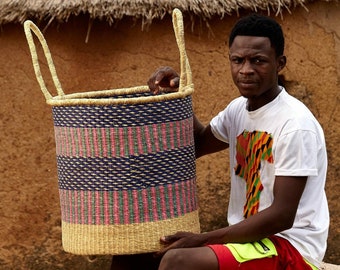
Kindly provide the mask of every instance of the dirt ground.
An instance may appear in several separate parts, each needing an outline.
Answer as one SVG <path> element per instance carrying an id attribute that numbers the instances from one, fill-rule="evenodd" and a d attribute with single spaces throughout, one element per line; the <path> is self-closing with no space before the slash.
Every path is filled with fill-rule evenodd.
<path id="1" fill-rule="evenodd" d="M 108 269 L 111 256 L 101 256 L 96 259 L 64 253 L 61 242 L 60 216 L 53 127 L 50 107 L 46 104 L 35 78 L 22 26 L 10 24 L 2 27 L 0 33 L 0 184 L 0 269 L 54 270 L 59 269 Z M 154 23 L 148 31 L 140 31 L 140 25 L 124 19 L 117 27 L 110 27 L 103 22 L 95 22 L 91 31 L 89 42 L 85 44 L 88 21 L 86 17 L 80 17 L 63 24 L 52 24 L 45 33 L 65 92 L 70 93 L 81 91 L 143 85 L 155 68 L 161 65 L 169 65 L 179 69 L 178 53 L 169 19 Z M 287 82 L 288 90 L 304 102 L 318 118 L 324 129 L 328 148 L 329 168 L 326 189 L 330 209 L 331 221 L 328 245 L 325 261 L 340 265 L 340 210 L 338 202 L 340 157 L 339 144 L 340 119 L 339 102 L 339 41 L 340 31 L 338 21 L 339 9 L 324 2 L 309 5 L 309 12 L 302 8 L 297 9 L 292 15 L 287 13 L 282 21 L 287 43 L 288 65 L 283 74 Z M 226 45 L 227 36 L 237 16 L 229 18 L 211 20 L 209 29 L 203 24 L 191 31 L 190 21 L 186 21 L 186 45 L 193 72 L 195 86 L 194 109 L 199 118 L 206 123 L 238 94 L 229 76 Z M 228 152 L 223 152 L 197 160 L 197 173 L 201 226 L 203 231 L 225 226 L 229 187 L 228 180 Z M 54 90 L 43 62 L 43 73 L 47 80 L 49 89 Z"/>

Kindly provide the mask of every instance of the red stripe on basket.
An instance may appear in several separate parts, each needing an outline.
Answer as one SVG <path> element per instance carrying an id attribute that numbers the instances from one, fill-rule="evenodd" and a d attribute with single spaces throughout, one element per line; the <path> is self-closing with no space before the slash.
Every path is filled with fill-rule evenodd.
<path id="1" fill-rule="evenodd" d="M 82 139 L 81 132 L 79 128 L 77 128 L 78 144 L 80 145 L 78 146 L 79 152 L 79 156 L 83 156 L 84 155 L 83 152 Z"/>
<path id="2" fill-rule="evenodd" d="M 63 127 L 60 131 L 61 139 L 61 148 L 62 152 L 66 157 L 66 144 L 65 139 L 64 130 Z"/>
<path id="3" fill-rule="evenodd" d="M 66 217 L 68 222 L 71 222 L 72 218 L 72 210 L 71 205 L 72 207 L 71 196 L 71 191 L 68 190 L 66 193 L 66 204 L 67 210 L 66 214 L 67 212 L 67 217 Z"/>
<path id="4" fill-rule="evenodd" d="M 130 215 L 129 206 L 129 201 L 128 192 L 124 190 L 122 193 L 123 195 L 123 201 L 124 217 L 124 224 L 129 224 L 130 222 L 130 218 L 129 220 Z"/>
<path id="5" fill-rule="evenodd" d="M 139 154 L 143 154 L 144 152 L 144 150 L 142 142 L 142 138 L 141 127 L 137 126 L 139 127 L 136 127 L 137 138 L 137 142 L 138 152 Z"/>
<path id="6" fill-rule="evenodd" d="M 118 192 L 113 192 L 113 210 L 114 224 L 120 224 L 119 213 L 119 197 L 118 199 L 119 195 Z"/>
<path id="7" fill-rule="evenodd" d="M 119 148 L 120 154 L 120 156 L 124 156 L 125 150 L 125 145 L 124 134 L 124 130 L 125 129 L 121 128 L 118 130 L 119 134 L 119 142 L 120 150 Z"/>
<path id="8" fill-rule="evenodd" d="M 59 132 L 58 131 L 59 139 L 60 140 L 58 140 L 60 144 L 60 154 L 62 155 L 64 153 L 63 144 L 63 139 L 62 128 L 58 128 Z"/>
<path id="9" fill-rule="evenodd" d="M 85 209 L 86 209 L 84 204 L 85 202 L 84 195 L 84 191 L 80 191 L 80 197 L 81 213 L 81 224 L 85 224 L 85 214 L 86 216 Z"/>
<path id="10" fill-rule="evenodd" d="M 102 144 L 101 143 L 102 147 L 102 156 L 104 157 L 108 157 L 107 148 L 106 134 L 106 130 L 105 128 L 101 128 L 101 132 Z"/>
<path id="11" fill-rule="evenodd" d="M 189 212 L 192 212 L 194 210 L 193 203 L 193 198 L 191 197 L 192 195 L 193 183 L 191 182 L 189 183 L 188 184 L 189 187 L 188 192 L 188 200 Z"/>
<path id="12" fill-rule="evenodd" d="M 183 145 L 182 142 L 181 133 L 182 123 L 178 122 L 176 122 L 176 127 L 177 143 L 177 147 L 181 147 Z"/>
<path id="13" fill-rule="evenodd" d="M 134 217 L 134 223 L 140 223 L 140 218 L 139 207 L 138 190 L 132 190 L 133 205 Z"/>
<path id="14" fill-rule="evenodd" d="M 190 139 L 189 143 L 190 145 L 194 144 L 194 134 L 193 129 L 194 131 L 193 123 L 193 119 L 191 118 L 188 120 L 190 121 L 189 132 Z"/>
<path id="15" fill-rule="evenodd" d="M 148 153 L 151 153 L 152 151 L 152 146 L 149 130 L 147 126 L 144 129 L 146 142 L 145 142 L 146 144 Z"/>
<path id="16" fill-rule="evenodd" d="M 93 139 L 92 143 L 94 151 L 94 155 L 95 157 L 99 157 L 99 149 L 98 142 L 97 129 L 92 129 L 92 137 Z"/>
<path id="17" fill-rule="evenodd" d="M 169 124 L 170 140 L 170 145 L 172 150 L 173 149 L 175 148 L 175 144 L 174 139 L 175 141 L 174 136 L 175 138 L 174 133 L 174 127 L 173 129 L 174 124 L 175 123 L 171 122 Z"/>
<path id="18" fill-rule="evenodd" d="M 88 157 L 111 157 L 137 155 L 155 152 L 163 151 L 193 144 L 192 117 L 182 121 L 156 124 L 147 126 L 139 127 L 105 128 L 83 128 L 61 127 L 55 127 L 55 131 L 56 151 L 58 155 Z"/>
<path id="19" fill-rule="evenodd" d="M 167 125 L 164 123 L 162 123 L 161 126 L 162 139 L 162 143 L 163 147 L 162 145 L 163 150 L 167 150 L 168 148 L 168 144 L 167 140 L 168 142 L 166 135 Z"/>
<path id="20" fill-rule="evenodd" d="M 127 131 L 128 133 L 128 137 L 129 151 L 129 155 L 133 155 L 135 154 L 134 152 L 134 148 L 135 142 L 133 132 L 134 134 L 132 127 L 128 127 Z"/>
<path id="21" fill-rule="evenodd" d="M 69 152 L 72 152 L 72 156 L 76 156 L 76 147 L 74 135 L 73 128 L 69 128 L 70 139 L 71 143 L 70 141 L 71 145 L 71 151 Z"/>
<path id="22" fill-rule="evenodd" d="M 174 207 L 175 206 L 173 202 L 173 198 L 172 185 L 168 184 L 170 185 L 167 185 L 167 189 L 166 189 L 168 193 L 168 200 L 167 202 L 169 209 L 170 216 L 171 218 L 175 216 Z"/>
<path id="23" fill-rule="evenodd" d="M 191 186 L 190 192 L 191 191 L 190 195 L 191 201 L 191 209 L 189 210 L 194 211 L 196 209 L 195 204 L 196 204 L 195 201 L 195 187 L 194 182 L 190 182 Z"/>
<path id="24" fill-rule="evenodd" d="M 166 204 L 165 193 L 164 186 L 160 186 L 159 188 L 159 192 L 161 207 L 162 218 L 163 220 L 167 219 L 167 209 Z"/>
<path id="25" fill-rule="evenodd" d="M 178 216 L 181 216 L 182 215 L 181 206 L 180 193 L 179 189 L 179 185 L 177 184 L 175 184 L 175 188 L 176 200 Z"/>
<path id="26" fill-rule="evenodd" d="M 150 190 L 151 190 L 152 202 L 153 217 L 153 221 L 158 221 L 159 219 L 157 208 L 158 208 L 157 203 L 158 202 L 154 199 L 157 198 L 156 193 L 156 191 L 154 187 L 151 187 Z"/>
<path id="27" fill-rule="evenodd" d="M 143 189 L 142 192 L 142 198 L 144 213 L 144 220 L 145 222 L 149 222 L 150 220 L 149 214 L 148 197 L 148 193 L 146 189 Z"/>
<path id="28" fill-rule="evenodd" d="M 68 147 L 69 143 L 68 145 L 67 134 L 66 127 L 64 127 L 63 130 L 64 145 L 65 149 L 65 155 L 68 156 L 69 154 L 68 149 L 69 151 Z"/>
<path id="29" fill-rule="evenodd" d="M 102 192 L 103 194 L 103 208 L 104 214 L 103 212 L 104 219 L 104 223 L 105 225 L 109 225 L 110 223 L 109 216 L 110 218 L 109 209 L 109 205 L 108 192 L 104 191 Z"/>
<path id="30" fill-rule="evenodd" d="M 68 190 L 65 190 L 65 199 L 64 201 L 65 205 L 64 203 L 65 207 L 65 220 L 69 222 L 70 222 L 71 218 L 70 217 L 70 209 L 68 209 L 72 206 L 69 203 L 69 194 Z"/>
<path id="31" fill-rule="evenodd" d="M 114 137 L 115 139 L 115 130 L 112 128 L 110 128 L 110 133 L 111 141 L 110 139 L 111 145 L 110 144 L 111 149 L 111 153 L 112 157 L 115 157 L 116 155 L 116 151 L 115 142 Z"/>
<path id="32" fill-rule="evenodd" d="M 100 195 L 98 191 L 96 191 L 94 192 L 95 198 L 94 196 L 95 202 L 95 224 L 101 224 L 100 215 L 100 211 L 101 207 L 100 204 Z"/>
<path id="33" fill-rule="evenodd" d="M 93 224 L 92 221 L 92 191 L 87 191 L 87 201 L 88 213 L 87 217 L 88 215 L 88 224 Z"/>
<path id="34" fill-rule="evenodd" d="M 185 188 L 184 192 L 185 190 L 185 197 L 184 202 L 186 206 L 186 212 L 190 212 L 190 197 L 189 197 L 191 193 L 190 188 L 190 183 L 189 183 L 186 181 L 187 182 L 183 183 L 185 187 L 184 190 Z"/>
<path id="35" fill-rule="evenodd" d="M 89 133 L 87 128 L 85 128 L 84 131 L 85 142 L 86 152 L 86 156 L 91 156 L 91 151 L 89 139 Z"/>
<path id="36" fill-rule="evenodd" d="M 184 213 L 187 213 L 188 212 L 187 203 L 187 196 L 186 191 L 185 182 L 181 182 L 182 198 L 182 202 Z"/>
<path id="37" fill-rule="evenodd" d="M 68 198 L 69 198 L 68 192 L 66 189 L 65 194 L 65 220 L 69 222 L 70 222 L 70 209 L 68 209 L 72 206 L 70 206 Z"/>
<path id="38" fill-rule="evenodd" d="M 158 126 L 159 125 L 154 124 L 152 128 L 153 128 L 153 134 L 154 142 L 156 150 L 156 152 L 159 152 L 160 150 L 159 141 Z"/>
<path id="39" fill-rule="evenodd" d="M 186 129 L 187 125 L 187 121 L 185 120 L 186 121 L 182 121 L 181 124 L 182 137 L 181 137 L 183 145 L 187 145 L 187 136 L 186 138 L 187 134 L 186 136 L 187 132 Z"/>
<path id="40" fill-rule="evenodd" d="M 76 189 L 73 193 L 74 200 L 73 205 L 74 203 L 74 222 L 77 224 L 79 224 L 78 215 L 78 192 Z"/>

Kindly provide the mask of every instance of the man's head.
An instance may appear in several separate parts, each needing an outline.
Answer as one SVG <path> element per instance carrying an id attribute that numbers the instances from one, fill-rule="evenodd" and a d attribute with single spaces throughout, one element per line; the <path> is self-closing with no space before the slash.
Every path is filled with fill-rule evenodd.
<path id="1" fill-rule="evenodd" d="M 275 50 L 277 56 L 283 55 L 284 51 L 284 37 L 282 29 L 280 25 L 274 20 L 269 17 L 263 16 L 257 14 L 253 14 L 246 17 L 242 18 L 237 22 L 233 28 L 229 37 L 229 46 L 230 48 L 236 36 L 251 36 L 264 37 L 268 37 L 271 43 L 271 45 Z"/>
<path id="2" fill-rule="evenodd" d="M 283 54 L 284 48 L 284 39 L 282 30 L 279 24 L 270 18 L 258 15 L 251 15 L 238 21 L 232 31 L 230 36 L 229 45 L 229 57 L 231 69 L 231 74 L 234 82 L 240 92 L 240 94 L 248 99 L 248 109 L 254 110 L 266 104 L 275 98 L 281 90 L 278 86 L 278 74 L 286 66 L 286 58 Z"/>

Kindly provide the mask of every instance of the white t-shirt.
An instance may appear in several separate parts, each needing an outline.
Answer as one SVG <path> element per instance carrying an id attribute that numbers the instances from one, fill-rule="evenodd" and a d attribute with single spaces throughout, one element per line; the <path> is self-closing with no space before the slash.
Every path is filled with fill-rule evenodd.
<path id="1" fill-rule="evenodd" d="M 225 109 L 212 119 L 210 125 L 215 136 L 222 141 L 229 143 L 231 176 L 231 189 L 228 212 L 228 221 L 230 225 L 240 222 L 247 216 L 262 210 L 270 206 L 273 200 L 273 188 L 275 176 L 308 176 L 307 182 L 299 204 L 294 223 L 291 229 L 276 234 L 286 239 L 298 250 L 303 257 L 316 266 L 319 267 L 325 253 L 328 234 L 329 220 L 328 206 L 324 188 L 326 179 L 327 165 L 327 156 L 324 135 L 321 126 L 306 106 L 301 102 L 290 95 L 282 88 L 281 92 L 273 101 L 254 111 L 246 110 L 247 98 L 240 97 L 232 101 Z"/>

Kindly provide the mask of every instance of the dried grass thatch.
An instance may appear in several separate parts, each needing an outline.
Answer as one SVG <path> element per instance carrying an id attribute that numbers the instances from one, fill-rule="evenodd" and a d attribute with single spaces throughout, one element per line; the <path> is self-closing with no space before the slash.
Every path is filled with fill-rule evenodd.
<path id="1" fill-rule="evenodd" d="M 266 11 L 269 13 L 281 14 L 285 9 L 289 11 L 297 6 L 302 6 L 306 8 L 306 4 L 313 0 L 125 0 L 29 0 L 0 0 L 0 24 L 13 23 L 22 23 L 27 19 L 51 21 L 55 20 L 61 22 L 67 21 L 71 15 L 88 14 L 91 19 L 98 19 L 107 21 L 110 24 L 121 19 L 125 16 L 129 16 L 141 20 L 146 24 L 150 23 L 154 18 L 160 19 L 171 12 L 176 6 L 184 12 L 189 12 L 193 16 L 198 16 L 204 19 L 208 19 L 214 16 L 222 17 L 236 13 L 242 9 L 257 11 Z M 340 0 L 321 0 L 331 2 L 337 2 Z"/>

